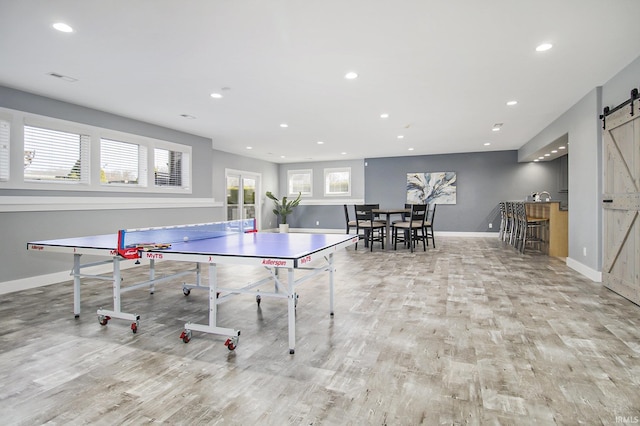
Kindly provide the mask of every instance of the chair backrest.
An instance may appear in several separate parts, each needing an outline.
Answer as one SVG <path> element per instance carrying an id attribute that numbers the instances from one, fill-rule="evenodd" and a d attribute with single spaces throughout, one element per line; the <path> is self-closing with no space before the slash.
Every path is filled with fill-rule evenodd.
<path id="1" fill-rule="evenodd" d="M 434 203 L 430 209 L 429 210 L 429 211 L 426 222 L 428 222 L 429 225 L 433 227 L 435 216 L 435 215 L 437 204 Z"/>
<path id="2" fill-rule="evenodd" d="M 347 224 L 350 220 L 348 209 L 348 208 L 347 204 L 344 204 L 344 210 L 346 222 Z"/>
<path id="3" fill-rule="evenodd" d="M 427 218 L 428 212 L 428 204 L 412 204 L 411 207 L 411 220 L 412 226 L 416 226 L 413 224 L 416 222 L 420 223 L 420 226 L 424 226 L 424 224 Z"/>
<path id="4" fill-rule="evenodd" d="M 380 207 L 380 205 L 378 204 L 365 204 L 364 206 L 370 210 L 373 209 L 379 209 Z M 374 218 L 379 218 L 380 215 L 377 213 L 375 213 L 373 214 Z"/>
<path id="5" fill-rule="evenodd" d="M 372 208 L 374 208 L 370 205 L 356 205 L 354 206 L 355 210 L 356 220 L 359 221 L 364 221 L 369 220 L 373 217 Z"/>
<path id="6" fill-rule="evenodd" d="M 411 215 L 411 213 L 401 213 L 402 221 L 406 221 Z M 405 203 L 404 206 L 405 209 L 410 209 L 412 208 L 412 204 L 410 203 Z"/>

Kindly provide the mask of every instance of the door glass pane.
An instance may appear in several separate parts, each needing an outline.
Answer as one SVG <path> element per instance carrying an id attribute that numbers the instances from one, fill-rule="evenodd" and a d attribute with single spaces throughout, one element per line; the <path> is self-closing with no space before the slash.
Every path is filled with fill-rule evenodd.
<path id="1" fill-rule="evenodd" d="M 239 183 L 239 176 L 235 175 L 228 175 L 226 179 L 227 213 L 227 220 L 235 220 L 240 219 L 239 214 L 239 201 L 238 197 Z"/>
<path id="2" fill-rule="evenodd" d="M 252 178 L 243 178 L 243 192 L 244 200 L 243 198 L 244 215 L 243 219 L 254 218 L 256 217 L 255 207 L 256 193 L 256 180 Z"/>

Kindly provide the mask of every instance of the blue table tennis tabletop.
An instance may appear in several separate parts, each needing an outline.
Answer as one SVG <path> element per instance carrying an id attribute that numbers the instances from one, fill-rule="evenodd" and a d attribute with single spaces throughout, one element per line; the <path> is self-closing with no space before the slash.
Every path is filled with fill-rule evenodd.
<path id="1" fill-rule="evenodd" d="M 353 239 L 355 235 L 341 234 L 274 233 L 260 232 L 225 235 L 221 237 L 177 242 L 172 242 L 171 247 L 163 249 L 151 249 L 145 251 L 161 253 L 208 255 L 223 256 L 292 259 L 296 259 Z M 30 245 L 36 245 L 60 247 L 108 250 L 115 250 L 117 246 L 117 236 L 113 234 L 101 235 L 29 242 Z"/>

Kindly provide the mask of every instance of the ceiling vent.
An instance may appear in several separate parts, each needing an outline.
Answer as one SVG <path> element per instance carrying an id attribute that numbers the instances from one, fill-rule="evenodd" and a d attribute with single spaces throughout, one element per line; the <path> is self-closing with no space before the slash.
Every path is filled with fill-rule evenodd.
<path id="1" fill-rule="evenodd" d="M 53 72 L 51 72 L 47 74 L 47 75 L 69 82 L 74 82 L 78 81 L 78 79 Z"/>

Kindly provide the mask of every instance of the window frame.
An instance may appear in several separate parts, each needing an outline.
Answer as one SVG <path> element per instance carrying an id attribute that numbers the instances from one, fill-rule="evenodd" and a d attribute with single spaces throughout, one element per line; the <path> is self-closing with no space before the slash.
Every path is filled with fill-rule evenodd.
<path id="1" fill-rule="evenodd" d="M 0 180 L 0 189 L 72 191 L 147 193 L 152 194 L 192 194 L 193 146 L 119 131 L 11 109 L 0 107 L 0 119 L 7 121 L 10 125 L 9 148 L 9 176 L 7 180 Z M 25 125 L 89 136 L 85 154 L 82 158 L 82 169 L 89 177 L 83 182 L 44 181 L 25 179 L 24 168 L 24 146 Z M 146 150 L 146 158 L 139 158 L 139 181 L 138 185 L 128 184 L 102 184 L 100 176 L 101 163 L 100 140 L 105 139 L 137 145 Z M 155 147 L 182 153 L 182 186 L 155 185 L 153 170 L 154 164 L 153 151 Z"/>
<path id="2" fill-rule="evenodd" d="M 287 192 L 288 196 L 296 196 L 300 193 L 304 197 L 313 197 L 313 169 L 298 169 L 296 170 L 287 170 Z M 309 179 L 309 191 L 296 190 L 293 186 L 292 177 L 293 179 L 294 175 L 308 175 Z"/>
<path id="3" fill-rule="evenodd" d="M 11 138 L 12 124 L 10 119 L 4 116 L 4 114 L 0 114 L 0 125 L 6 124 L 7 128 L 6 135 L 6 140 L 4 140 L 0 137 L 0 182 L 8 182 L 11 177 Z M 0 128 L 0 136 L 6 133 Z"/>
<path id="4" fill-rule="evenodd" d="M 103 136 L 99 138 L 100 158 L 100 176 L 99 181 L 100 185 L 105 186 L 134 187 L 146 187 L 146 180 L 145 176 L 147 167 L 146 161 L 147 155 L 147 148 L 141 144 L 128 141 L 124 141 L 113 138 L 108 138 Z M 137 183 L 115 182 L 103 182 L 102 177 L 104 160 L 102 154 L 103 142 L 107 142 L 128 145 L 132 145 L 137 147 L 137 160 L 136 158 L 137 166 Z M 124 169 L 120 170 L 124 172 Z"/>
<path id="5" fill-rule="evenodd" d="M 76 161 L 80 160 L 80 175 L 79 179 L 66 181 L 61 179 L 36 179 L 28 177 L 24 174 L 25 169 L 23 168 L 21 176 L 23 183 L 28 186 L 35 185 L 40 185 L 58 187 L 61 189 L 67 189 L 71 187 L 80 187 L 85 191 L 91 182 L 91 146 L 92 144 L 90 132 L 80 127 L 66 125 L 63 123 L 56 123 L 48 120 L 46 122 L 38 120 L 25 119 L 21 128 L 22 137 L 21 140 L 22 146 L 19 152 L 26 152 L 25 146 L 26 132 L 26 127 L 37 129 L 47 130 L 54 132 L 65 133 L 79 136 L 79 157 Z M 12 145 L 13 140 L 10 140 L 10 145 Z M 24 164 L 24 155 L 23 157 L 23 166 Z"/>
<path id="6" fill-rule="evenodd" d="M 351 167 L 341 167 L 337 168 L 324 168 L 324 197 L 332 197 L 334 196 L 339 197 L 346 197 L 351 196 L 352 183 L 351 182 L 352 178 Z M 348 187 L 347 191 L 343 192 L 331 192 L 329 189 L 330 186 L 329 177 L 333 173 L 348 173 L 348 177 L 347 182 Z"/>

